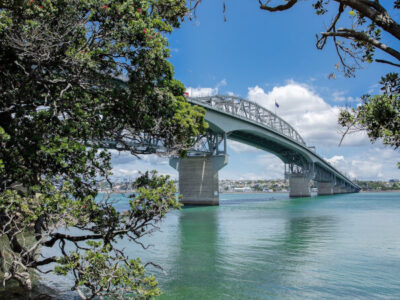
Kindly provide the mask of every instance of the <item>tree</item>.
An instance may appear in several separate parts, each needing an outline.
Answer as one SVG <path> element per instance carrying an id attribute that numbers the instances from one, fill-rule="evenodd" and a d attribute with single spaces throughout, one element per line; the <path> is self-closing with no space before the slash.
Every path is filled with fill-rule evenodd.
<path id="1" fill-rule="evenodd" d="M 339 124 L 346 129 L 342 138 L 348 133 L 356 132 L 361 130 L 366 131 L 371 141 L 382 140 L 383 143 L 397 149 L 400 147 L 400 79 L 397 73 L 389 73 L 380 80 L 382 94 L 372 96 L 367 94 L 362 96 L 362 105 L 356 107 L 350 110 L 342 110 L 339 117 Z M 400 168 L 400 161 L 397 166 Z"/>
<path id="2" fill-rule="evenodd" d="M 392 185 L 391 189 L 394 190 L 398 190 L 400 188 L 398 184 L 397 184 L 395 181 Z"/>
<path id="3" fill-rule="evenodd" d="M 30 270 L 41 271 L 42 267 L 52 263 L 58 264 L 55 270 L 58 274 L 72 273 L 75 279 L 73 287 L 83 299 L 91 299 L 96 296 L 113 295 L 123 299 L 125 293 L 135 297 L 147 298 L 159 293 L 155 279 L 145 275 L 145 268 L 138 259 L 131 260 L 117 246 L 118 239 L 126 238 L 139 243 L 142 236 L 153 231 L 166 212 L 179 206 L 172 182 L 166 177 L 151 173 L 144 174 L 135 182 L 136 196 L 130 202 L 130 210 L 124 215 L 114 209 L 110 201 L 96 201 L 96 179 L 110 176 L 110 153 L 101 147 L 111 142 L 117 149 L 130 151 L 133 155 L 155 152 L 152 146 L 163 144 L 170 152 L 182 154 L 206 127 L 203 110 L 192 106 L 184 99 L 184 86 L 173 78 L 173 68 L 168 61 L 169 52 L 165 35 L 177 27 L 187 12 L 185 0 L 28 0 L 0 0 L 0 238 L 1 242 L 0 263 L 4 285 L 13 279 L 29 291 L 32 287 Z M 46 247 L 59 247 L 61 256 L 41 257 L 40 250 Z M 65 228 L 76 228 L 74 236 L 66 233 Z"/>

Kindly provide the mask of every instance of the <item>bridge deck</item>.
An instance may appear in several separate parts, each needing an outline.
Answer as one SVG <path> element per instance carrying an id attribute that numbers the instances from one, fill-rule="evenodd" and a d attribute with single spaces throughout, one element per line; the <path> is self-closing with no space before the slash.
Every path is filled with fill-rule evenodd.
<path id="1" fill-rule="evenodd" d="M 275 114 L 255 103 L 238 97 L 228 96 L 211 96 L 209 97 L 187 98 L 190 103 L 203 107 L 208 111 L 212 111 L 222 115 L 228 116 L 232 118 L 237 122 L 245 122 L 262 128 L 267 132 L 279 135 L 286 144 L 292 144 L 298 153 L 312 163 L 308 171 L 313 173 L 313 179 L 320 181 L 338 180 L 344 184 L 349 186 L 359 192 L 360 187 L 316 153 L 314 149 L 310 149 L 306 144 L 304 140 L 296 130 L 291 125 Z M 233 139 L 248 143 L 247 139 L 241 138 L 246 134 L 235 132 L 231 134 Z M 264 149 L 263 145 L 258 145 L 256 142 L 251 145 Z M 274 147 L 278 149 L 280 153 L 284 152 L 281 147 Z M 268 149 L 275 154 L 278 152 L 272 149 Z M 270 142 L 269 145 L 278 144 Z M 283 154 L 278 156 L 282 158 Z M 299 160 L 299 157 L 294 158 Z"/>

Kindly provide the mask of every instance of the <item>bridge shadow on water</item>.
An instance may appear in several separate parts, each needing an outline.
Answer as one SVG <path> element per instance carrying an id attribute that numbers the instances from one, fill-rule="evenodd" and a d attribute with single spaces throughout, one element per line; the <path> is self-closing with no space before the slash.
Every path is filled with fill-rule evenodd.
<path id="1" fill-rule="evenodd" d="M 312 204 L 321 199 L 316 197 L 291 199 L 282 195 L 249 195 L 249 198 L 236 198 L 222 200 L 220 207 L 204 207 L 186 206 L 181 210 L 178 221 L 179 237 L 173 271 L 170 271 L 170 277 L 165 287 L 166 294 L 161 299 L 245 299 L 284 298 L 289 295 L 300 296 L 298 292 L 301 272 L 313 265 L 313 254 L 320 249 L 329 233 L 335 226 L 335 219 L 327 215 L 310 212 Z"/>
<path id="2" fill-rule="evenodd" d="M 178 252 L 175 257 L 174 268 L 169 273 L 171 277 L 166 286 L 167 294 L 161 297 L 164 299 L 193 299 L 198 297 L 198 299 L 211 298 L 216 288 L 220 285 L 218 276 L 213 276 L 216 274 L 218 265 L 218 258 L 221 254 L 218 242 L 218 207 L 207 207 L 185 206 L 180 213 L 178 223 L 179 238 L 176 249 Z"/>

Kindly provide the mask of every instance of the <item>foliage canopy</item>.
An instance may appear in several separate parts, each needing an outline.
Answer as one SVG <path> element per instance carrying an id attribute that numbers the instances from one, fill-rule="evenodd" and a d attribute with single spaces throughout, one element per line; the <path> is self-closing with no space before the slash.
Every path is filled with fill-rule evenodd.
<path id="1" fill-rule="evenodd" d="M 110 152 L 101 148 L 105 141 L 113 141 L 118 149 L 130 151 L 134 155 L 153 152 L 152 147 L 139 151 L 135 145 L 147 143 L 151 138 L 176 153 L 181 153 L 193 144 L 195 137 L 206 128 L 203 109 L 192 106 L 184 99 L 184 86 L 173 78 L 173 68 L 168 61 L 169 53 L 166 35 L 179 25 L 187 12 L 185 0 L 0 0 L 0 236 L 8 242 L 0 251 L 1 268 L 4 284 L 15 279 L 28 290 L 32 287 L 29 269 L 37 270 L 50 263 L 57 262 L 56 272 L 60 274 L 72 273 L 75 279 L 74 287 L 83 299 L 90 299 L 98 295 L 115 295 L 122 298 L 121 292 L 146 298 L 159 293 L 155 279 L 147 276 L 139 260 L 131 260 L 114 245 L 122 236 L 139 243 L 139 238 L 153 230 L 168 210 L 178 207 L 174 186 L 168 178 L 154 173 L 145 173 L 136 183 L 137 195 L 131 200 L 129 212 L 124 215 L 114 209 L 109 201 L 97 202 L 96 178 L 110 176 Z M 43 257 L 39 255 L 41 247 L 57 247 L 63 254 L 59 257 Z M 34 234 L 35 242 L 28 245 L 24 238 L 26 232 Z M 66 234 L 62 228 L 78 228 L 75 235 Z"/>

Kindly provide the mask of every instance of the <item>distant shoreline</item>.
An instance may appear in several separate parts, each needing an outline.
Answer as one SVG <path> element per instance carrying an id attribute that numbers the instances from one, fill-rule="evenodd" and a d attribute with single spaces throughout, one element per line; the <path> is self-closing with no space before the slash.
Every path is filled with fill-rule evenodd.
<path id="1" fill-rule="evenodd" d="M 279 191 L 273 192 L 253 191 L 236 192 L 232 191 L 233 192 L 221 192 L 218 194 L 264 194 L 269 195 L 267 194 L 286 193 L 290 193 L 288 192 L 283 192 Z M 118 194 L 133 194 L 137 192 L 133 190 L 121 191 L 108 191 L 100 190 L 99 193 Z M 360 193 L 384 193 L 399 192 L 400 194 L 400 190 L 383 190 L 385 191 L 379 190 L 372 190 L 368 191 L 360 191 Z"/>
<path id="2" fill-rule="evenodd" d="M 288 192 L 279 192 L 281 191 L 273 192 L 268 192 L 256 191 L 253 191 L 249 192 L 220 192 L 220 194 L 267 194 L 284 193 L 290 193 Z M 400 190 L 383 190 L 385 191 L 377 190 L 372 190 L 368 191 L 360 191 L 360 193 L 382 193 L 399 192 L 400 194 Z M 313 192 L 311 193 L 315 193 L 317 192 Z"/>
<path id="3" fill-rule="evenodd" d="M 117 191 L 103 190 L 99 190 L 99 193 L 117 194 L 125 194 L 130 193 L 134 193 L 137 191 L 131 190 Z"/>
<path id="4" fill-rule="evenodd" d="M 396 192 L 400 192 L 400 190 L 382 190 L 384 191 L 380 190 L 373 190 L 369 191 L 360 191 L 360 193 L 383 193 Z"/>
<path id="5" fill-rule="evenodd" d="M 288 192 L 283 192 L 279 191 L 275 192 L 270 192 L 256 191 L 252 191 L 238 192 L 232 191 L 234 192 L 221 192 L 218 194 L 267 194 L 284 193 L 290 193 Z"/>
<path id="6" fill-rule="evenodd" d="M 289 192 L 230 192 L 226 193 L 219 193 L 222 194 L 267 194 L 265 195 L 271 194 L 275 194 L 279 193 L 282 194 L 286 193 L 289 194 Z M 360 193 L 390 193 L 395 192 L 400 193 L 400 190 L 388 190 L 386 191 L 360 191 Z M 312 192 L 312 194 L 316 193 L 317 192 Z M 334 195 L 336 194 L 331 194 Z"/>
<path id="7" fill-rule="evenodd" d="M 222 192 L 219 194 L 266 194 L 283 193 L 290 193 L 288 192 L 279 192 L 281 191 L 273 192 L 266 192 L 256 191 L 253 191 L 249 192 Z M 360 193 L 382 193 L 399 192 L 400 194 L 400 190 L 383 190 L 385 191 L 379 190 L 372 190 L 368 191 L 360 191 Z M 316 192 L 311 192 L 314 193 Z"/>

